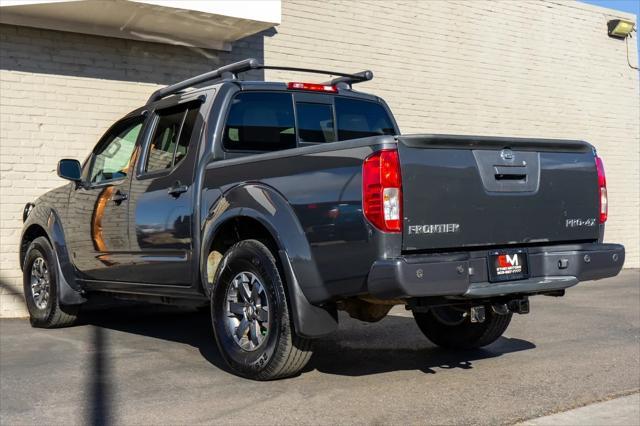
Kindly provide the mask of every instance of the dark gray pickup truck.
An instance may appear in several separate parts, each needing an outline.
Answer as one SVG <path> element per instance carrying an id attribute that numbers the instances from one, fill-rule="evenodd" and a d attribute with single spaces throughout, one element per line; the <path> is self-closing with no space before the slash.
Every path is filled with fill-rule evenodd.
<path id="1" fill-rule="evenodd" d="M 624 265 L 624 247 L 602 242 L 607 210 L 606 184 L 602 162 L 590 144 L 580 141 L 441 135 L 401 135 L 388 107 L 380 98 L 352 90 L 352 84 L 372 79 L 371 71 L 352 74 L 290 68 L 281 69 L 332 74 L 338 77 L 324 84 L 239 81 L 238 73 L 269 68 L 250 58 L 156 91 L 145 105 L 125 116 L 105 133 L 83 165 L 74 160 L 60 160 L 57 174 L 71 182 L 26 205 L 20 251 L 26 301 L 34 327 L 58 327 L 73 324 L 82 304 L 101 293 L 135 300 L 211 307 L 212 323 L 220 353 L 235 373 L 261 381 L 298 374 L 311 357 L 311 341 L 338 328 L 338 309 L 364 321 L 380 321 L 396 303 L 412 311 L 420 330 L 434 343 L 447 348 L 469 349 L 491 344 L 505 332 L 513 313 L 528 313 L 530 295 L 560 296 L 577 282 L 615 276 Z"/>

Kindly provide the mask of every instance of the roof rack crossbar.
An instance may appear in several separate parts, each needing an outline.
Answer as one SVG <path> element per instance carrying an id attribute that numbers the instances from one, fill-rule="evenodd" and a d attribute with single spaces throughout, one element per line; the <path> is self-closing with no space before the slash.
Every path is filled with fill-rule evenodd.
<path id="1" fill-rule="evenodd" d="M 350 88 L 352 84 L 368 81 L 373 79 L 373 74 L 371 70 L 366 70 L 357 73 L 345 76 L 341 76 L 333 79 L 329 82 L 332 86 L 333 85 L 347 84 Z"/>
<path id="2" fill-rule="evenodd" d="M 263 65 L 259 69 L 307 72 L 317 74 L 337 75 L 338 77 L 324 83 L 322 84 L 333 85 L 345 85 L 349 88 L 353 84 L 371 80 L 373 77 L 373 72 L 368 70 L 355 73 L 356 74 L 349 74 L 335 71 L 319 70 L 308 68 L 288 67 L 270 66 L 272 65 L 267 66 Z"/>
<path id="3" fill-rule="evenodd" d="M 336 85 L 340 83 L 345 83 L 350 86 L 353 84 L 371 80 L 373 77 L 372 71 L 368 70 L 352 74 L 326 70 L 322 70 L 294 67 L 272 66 L 260 66 L 259 69 L 269 69 L 301 72 L 340 76 L 323 84 L 332 85 Z"/>
<path id="4" fill-rule="evenodd" d="M 238 73 L 249 71 L 255 69 L 268 69 L 312 73 L 339 76 L 330 81 L 322 84 L 333 85 L 345 85 L 350 88 L 352 84 L 371 80 L 374 77 L 372 71 L 368 70 L 353 74 L 324 70 L 319 70 L 306 68 L 275 66 L 267 66 L 261 65 L 255 58 L 250 58 L 245 60 L 233 63 L 208 72 L 165 87 L 157 90 L 148 99 L 147 104 L 151 103 L 182 90 L 208 81 L 231 78 L 236 79 Z"/>
<path id="5" fill-rule="evenodd" d="M 257 59 L 252 58 L 233 63 L 194 77 L 176 83 L 157 90 L 151 95 L 147 102 L 147 104 L 151 103 L 187 88 L 208 81 L 224 78 L 229 74 L 236 78 L 238 73 L 260 68 L 261 66 Z"/>

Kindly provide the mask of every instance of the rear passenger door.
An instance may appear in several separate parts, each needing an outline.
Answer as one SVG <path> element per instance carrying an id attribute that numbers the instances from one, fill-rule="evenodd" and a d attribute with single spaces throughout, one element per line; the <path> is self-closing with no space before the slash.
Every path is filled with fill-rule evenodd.
<path id="1" fill-rule="evenodd" d="M 200 111 L 202 102 L 198 100 L 154 111 L 149 138 L 143 146 L 131 185 L 129 233 L 133 264 L 129 278 L 131 282 L 167 285 L 190 285 L 192 278 L 192 230 L 195 201 L 193 184 L 203 120 Z"/>

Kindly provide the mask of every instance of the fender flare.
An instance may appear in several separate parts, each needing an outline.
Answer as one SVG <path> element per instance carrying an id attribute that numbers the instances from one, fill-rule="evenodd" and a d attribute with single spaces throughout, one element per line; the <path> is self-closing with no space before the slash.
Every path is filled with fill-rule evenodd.
<path id="1" fill-rule="evenodd" d="M 46 205 L 36 204 L 33 208 L 24 224 L 20 240 L 21 245 L 26 232 L 31 226 L 36 225 L 43 229 L 53 248 L 56 263 L 59 288 L 59 300 L 62 305 L 75 305 L 85 303 L 86 299 L 83 295 L 82 290 L 76 280 L 74 267 L 70 260 L 64 235 L 64 231 L 59 217 L 55 210 Z M 24 260 L 21 255 L 20 262 L 20 266 L 22 269 Z"/>
<path id="2" fill-rule="evenodd" d="M 203 233 L 200 261 L 200 274 L 203 287 L 207 285 L 207 255 L 219 228 L 230 219 L 238 217 L 246 217 L 256 220 L 266 228 L 278 245 L 278 256 L 284 272 L 294 326 L 297 332 L 304 337 L 321 337 L 336 330 L 338 325 L 336 309 L 326 308 L 317 305 L 329 300 L 329 295 L 320 276 L 304 231 L 292 208 L 283 196 L 271 187 L 261 184 L 252 183 L 235 187 L 220 197 L 211 207 L 202 227 Z"/>

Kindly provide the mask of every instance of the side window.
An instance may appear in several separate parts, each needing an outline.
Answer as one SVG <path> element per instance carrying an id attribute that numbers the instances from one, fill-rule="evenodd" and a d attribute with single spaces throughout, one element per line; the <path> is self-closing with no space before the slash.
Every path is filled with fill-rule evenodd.
<path id="1" fill-rule="evenodd" d="M 145 168 L 145 172 L 153 172 L 171 168 L 180 162 L 186 155 L 191 137 L 198 114 L 200 103 L 194 104 L 181 105 L 163 110 L 157 112 L 158 118 L 150 143 Z"/>
<path id="2" fill-rule="evenodd" d="M 119 179 L 125 178 L 129 169 L 131 159 L 137 139 L 143 124 L 143 119 L 139 118 L 116 127 L 104 137 L 103 142 L 96 149 L 89 174 L 91 184 L 97 184 Z"/>
<path id="3" fill-rule="evenodd" d="M 183 126 L 178 143 L 176 150 L 175 156 L 174 165 L 179 163 L 183 160 L 187 153 L 189 145 L 199 111 L 199 104 L 197 107 L 193 107 L 187 110 L 184 121 Z"/>
<path id="4" fill-rule="evenodd" d="M 336 141 L 333 116 L 333 106 L 330 104 L 312 103 L 298 102 L 296 105 L 298 131 L 300 142 L 332 142 Z"/>
<path id="5" fill-rule="evenodd" d="M 296 147 L 295 124 L 291 93 L 270 93 L 248 92 L 238 94 L 232 101 L 224 131 L 223 144 L 226 150 L 267 151 L 274 151 Z"/>
<path id="6" fill-rule="evenodd" d="M 338 132 L 338 141 L 381 135 L 391 135 L 395 134 L 392 122 L 387 112 L 383 106 L 378 103 L 340 97 L 336 97 L 335 102 Z"/>

